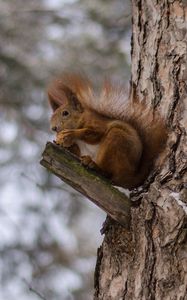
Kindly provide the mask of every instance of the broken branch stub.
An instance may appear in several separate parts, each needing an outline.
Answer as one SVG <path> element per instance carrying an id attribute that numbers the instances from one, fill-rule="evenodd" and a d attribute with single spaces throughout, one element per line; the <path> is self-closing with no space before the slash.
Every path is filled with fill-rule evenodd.
<path id="1" fill-rule="evenodd" d="M 41 165 L 42 165 L 62 180 L 81 193 L 93 202 L 102 209 L 115 220 L 125 227 L 129 229 L 130 219 L 130 201 L 128 197 L 113 186 L 111 185 L 109 181 L 100 175 L 90 169 L 83 167 L 78 158 L 65 149 L 53 143 L 48 142 L 42 156 Z"/>

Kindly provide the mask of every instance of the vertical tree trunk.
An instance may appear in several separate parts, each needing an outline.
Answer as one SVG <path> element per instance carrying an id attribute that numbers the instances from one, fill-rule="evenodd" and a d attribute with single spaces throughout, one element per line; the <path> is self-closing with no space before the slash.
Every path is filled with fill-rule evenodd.
<path id="1" fill-rule="evenodd" d="M 153 299 L 162 300 L 187 299 L 187 172 L 187 86 L 186 82 L 187 78 L 187 1 L 171 0 L 158 1 L 154 0 L 132 0 L 133 27 L 132 44 L 132 80 L 137 84 L 140 100 L 144 97 L 149 105 L 159 109 L 166 119 L 171 130 L 166 151 L 166 158 L 162 164 L 161 171 L 150 185 L 148 190 L 141 193 L 131 210 L 131 231 L 126 231 L 123 227 L 111 220 L 105 228 L 105 237 L 102 245 L 99 249 L 95 274 L 95 300 L 115 300 L 126 299 L 130 300 Z"/>

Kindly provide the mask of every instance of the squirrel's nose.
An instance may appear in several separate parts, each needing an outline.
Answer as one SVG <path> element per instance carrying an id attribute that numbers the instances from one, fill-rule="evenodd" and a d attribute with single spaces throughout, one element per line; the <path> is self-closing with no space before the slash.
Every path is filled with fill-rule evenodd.
<path id="1" fill-rule="evenodd" d="M 53 126 L 51 129 L 53 129 L 51 130 L 56 132 L 57 130 L 57 126 Z"/>

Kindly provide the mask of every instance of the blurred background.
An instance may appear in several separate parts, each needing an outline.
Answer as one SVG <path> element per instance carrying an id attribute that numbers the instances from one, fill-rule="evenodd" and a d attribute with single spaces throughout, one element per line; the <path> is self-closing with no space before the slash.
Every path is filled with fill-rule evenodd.
<path id="1" fill-rule="evenodd" d="M 83 71 L 91 77 L 96 85 L 106 76 L 126 83 L 130 78 L 130 62 L 131 12 L 129 1 L 117 0 L 68 0 L 0 0 L 0 156 L 0 296 L 0 300 L 35 300 L 39 299 L 54 300 L 86 300 L 93 299 L 93 277 L 96 259 L 97 247 L 102 243 L 101 228 L 106 216 L 100 209 L 87 201 L 79 194 L 63 183 L 56 177 L 50 174 L 39 164 L 46 142 L 53 139 L 49 129 L 50 112 L 45 91 L 47 83 L 56 74 L 65 70 L 73 71 Z"/>

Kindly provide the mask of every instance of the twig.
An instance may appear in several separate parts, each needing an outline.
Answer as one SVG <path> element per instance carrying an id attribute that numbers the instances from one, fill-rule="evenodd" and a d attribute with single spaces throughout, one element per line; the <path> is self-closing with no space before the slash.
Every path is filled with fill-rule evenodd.
<path id="1" fill-rule="evenodd" d="M 24 277 L 23 280 L 25 284 L 26 284 L 29 290 L 30 291 L 37 295 L 40 299 L 45 300 L 47 300 L 43 295 L 34 289 L 31 285 L 31 283 L 30 285 Z"/>

